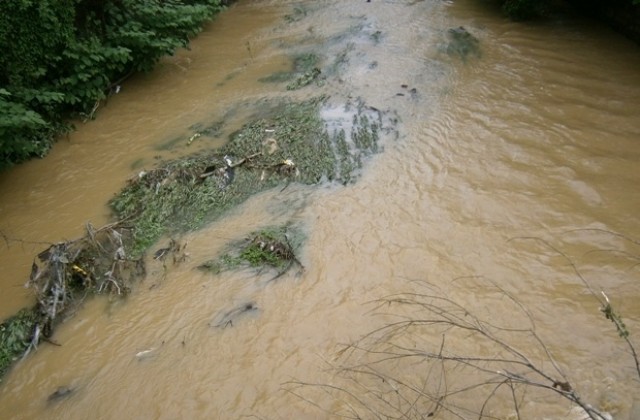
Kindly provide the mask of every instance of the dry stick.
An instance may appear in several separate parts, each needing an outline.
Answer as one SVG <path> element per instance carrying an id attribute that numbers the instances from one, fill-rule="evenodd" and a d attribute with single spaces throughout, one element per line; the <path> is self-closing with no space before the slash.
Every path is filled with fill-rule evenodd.
<path id="1" fill-rule="evenodd" d="M 442 382 L 444 382 L 444 394 L 446 395 L 448 392 L 447 373 L 445 367 L 445 362 L 442 360 L 440 360 L 441 366 L 441 370 Z M 442 334 L 442 340 L 439 352 L 440 357 L 443 353 L 445 342 L 445 334 Z M 436 408 L 433 412 L 434 416 L 438 410 L 441 406 L 441 402 L 442 398 L 439 398 Z M 438 388 L 438 393 L 440 388 L 440 382 Z"/>
<path id="2" fill-rule="evenodd" d="M 516 412 L 517 419 L 520 420 L 521 420 L 521 418 L 520 414 L 519 407 L 516 396 L 515 392 L 515 388 L 514 384 L 510 381 L 509 380 L 509 385 L 514 403 L 514 407 Z"/>
<path id="3" fill-rule="evenodd" d="M 351 377 L 349 379 L 357 386 L 363 389 L 365 395 L 372 395 L 386 406 L 394 411 L 404 417 L 401 412 L 397 406 L 399 404 L 393 405 L 382 396 L 384 395 L 382 391 L 372 389 L 359 382 L 355 378 Z M 389 418 L 393 417 L 391 414 L 385 413 L 378 407 L 376 406 L 375 411 L 378 416 L 384 418 Z M 400 398 L 400 394 L 394 388 L 391 392 L 395 393 Z M 381 377 L 383 383 L 391 385 L 388 381 Z M 365 372 L 359 372 L 353 371 L 352 374 L 363 373 Z M 374 409 L 369 403 L 369 407 L 372 411 Z M 360 403 L 364 405 L 364 402 Z"/>
<path id="4" fill-rule="evenodd" d="M 496 385 L 487 397 L 484 402 L 481 408 L 479 415 L 479 419 L 482 419 L 484 416 L 484 412 L 489 402 L 496 393 L 500 387 L 501 387 L 507 383 L 510 380 L 506 379 Z"/>
<path id="5" fill-rule="evenodd" d="M 588 289 L 593 297 L 600 303 L 602 312 L 613 322 L 620 336 L 624 339 L 631 351 L 638 375 L 640 378 L 640 359 L 636 350 L 633 344 L 628 337 L 628 333 L 624 327 L 620 322 L 619 317 L 615 314 L 608 298 L 604 292 L 601 292 L 605 300 L 600 299 L 594 290 L 582 275 L 571 259 L 564 253 L 543 239 L 534 237 L 521 237 L 513 239 L 527 239 L 537 241 L 542 243 L 563 257 L 571 266 L 576 275 Z M 640 245 L 640 242 L 634 240 L 624 235 L 602 229 L 576 229 L 579 230 L 590 230 L 604 232 L 624 239 L 636 245 Z M 607 315 L 609 312 L 611 316 Z"/>
<path id="6" fill-rule="evenodd" d="M 418 402 L 422 399 L 422 396 L 426 394 L 426 392 L 429 376 L 430 378 L 433 367 L 433 365 L 428 371 L 422 381 L 420 392 L 416 392 L 416 396 L 409 406 L 405 412 L 406 416 L 410 411 L 415 411 L 419 413 L 417 406 Z M 430 411 L 432 416 L 437 409 L 438 404 L 436 401 L 436 409 Z M 437 386 L 439 388 L 441 384 L 441 380 Z M 436 391 L 436 395 L 440 394 Z"/>
<path id="7" fill-rule="evenodd" d="M 506 343 L 494 336 L 485 336 L 486 338 L 504 348 L 519 359 L 506 359 L 490 358 L 468 357 L 445 357 L 446 360 L 453 360 L 472 367 L 482 372 L 489 373 L 496 373 L 477 364 L 479 362 L 483 362 L 496 363 L 496 362 L 520 365 L 539 375 L 547 381 L 552 383 L 552 385 L 545 383 L 538 382 L 524 376 L 506 371 L 497 371 L 498 375 L 504 376 L 510 379 L 524 384 L 546 389 L 559 394 L 582 407 L 593 419 L 605 418 L 600 412 L 592 408 L 581 399 L 570 387 L 566 391 L 562 386 L 563 383 L 556 381 L 535 365 L 525 356 Z M 436 356 L 432 353 L 422 353 L 427 357 L 432 359 Z M 411 349 L 401 349 L 406 351 Z M 540 344 L 545 348 L 544 344 Z"/>
<path id="8" fill-rule="evenodd" d="M 406 357 L 423 357 L 443 360 L 450 360 L 467 365 L 482 372 L 494 374 L 497 372 L 485 368 L 477 363 L 504 363 L 522 366 L 544 378 L 547 383 L 543 383 L 506 371 L 497 373 L 513 382 L 517 382 L 546 389 L 556 393 L 572 401 L 583 408 L 592 419 L 605 418 L 602 414 L 585 403 L 581 399 L 572 389 L 564 389 L 561 382 L 555 380 L 535 365 L 521 352 L 508 344 L 487 330 L 478 318 L 470 314 L 471 321 L 462 319 L 455 315 L 451 316 L 447 309 L 435 308 L 431 304 L 417 303 L 408 299 L 395 298 L 394 302 L 400 302 L 404 304 L 416 304 L 444 318 L 444 320 L 432 319 L 417 321 L 405 321 L 388 325 L 375 331 L 388 338 L 395 336 L 400 329 L 404 332 L 407 328 L 419 326 L 429 326 L 449 323 L 453 327 L 464 330 L 474 331 L 505 350 L 516 359 L 481 358 L 477 357 L 457 357 L 443 356 L 441 352 L 437 354 L 425 352 L 418 352 L 413 349 L 408 349 L 395 345 L 393 346 L 404 353 L 384 351 L 377 351 L 361 348 L 359 349 L 369 353 L 385 355 L 373 363 L 375 364 Z M 527 331 L 544 350 L 558 372 L 565 379 L 565 377 L 551 356 L 548 349 L 533 330 Z M 456 308 L 461 307 L 448 299 L 425 295 L 430 298 L 450 303 Z M 512 296 L 508 296 L 516 302 L 518 301 Z"/>
<path id="9" fill-rule="evenodd" d="M 361 405 L 369 410 L 371 414 L 380 419 L 382 418 L 378 414 L 373 411 L 363 402 L 354 395 L 348 391 L 342 388 L 336 386 L 324 384 L 310 383 L 294 381 L 284 382 L 283 386 L 284 385 L 296 385 L 297 388 L 302 387 L 313 387 L 326 388 L 336 390 L 347 394 L 354 398 L 354 400 L 360 403 Z M 284 388 L 284 390 L 309 403 L 328 414 L 337 415 L 347 418 L 346 416 L 340 415 L 336 413 L 331 412 L 318 404 L 289 389 Z M 356 415 L 356 417 L 350 417 L 356 419 L 360 419 L 360 417 Z"/>
<path id="10" fill-rule="evenodd" d="M 227 166 L 230 168 L 235 168 L 242 165 L 248 161 L 254 158 L 262 155 L 262 152 L 258 152 L 243 158 L 236 162 L 230 165 Z M 208 177 L 216 173 L 216 170 L 212 170 L 214 171 L 207 172 L 200 175 L 199 174 L 199 178 L 203 179 Z"/>
<path id="11" fill-rule="evenodd" d="M 408 412 L 411 411 L 411 407 L 405 412 L 401 411 L 402 403 L 412 404 L 410 400 L 401 393 L 397 386 L 394 386 L 394 381 L 397 385 L 405 387 L 413 391 L 418 395 L 418 399 L 421 397 L 418 389 L 396 378 L 391 377 L 373 369 L 368 369 L 366 370 L 350 370 L 349 373 L 372 376 L 376 377 L 389 386 L 391 395 L 399 399 L 395 406 L 393 405 L 383 397 L 382 391 L 378 394 L 372 389 L 364 387 L 365 386 L 354 379 L 352 379 L 354 382 L 365 389 L 367 393 L 376 394 L 377 399 L 394 411 L 398 413 L 403 417 L 409 418 Z M 390 415 L 385 416 L 390 418 Z"/>
<path id="12" fill-rule="evenodd" d="M 608 230 L 599 228 L 582 228 L 578 229 L 573 229 L 565 231 L 565 233 L 569 233 L 583 231 L 590 231 L 606 233 L 610 235 L 618 237 L 623 239 L 636 245 L 640 246 L 640 241 L 638 241 L 623 234 Z"/>
<path id="13" fill-rule="evenodd" d="M 56 270 L 56 274 L 57 282 L 54 286 L 53 301 L 53 306 L 51 310 L 50 316 L 51 320 L 54 320 L 56 316 L 57 311 L 58 297 L 59 294 L 58 285 L 63 283 L 63 279 L 61 277 L 61 271 L 59 265 L 62 263 L 58 262 L 57 261 L 54 267 Z"/>
<path id="14" fill-rule="evenodd" d="M 0 236 L 2 237 L 6 244 L 7 248 L 11 247 L 10 246 L 10 239 L 1 229 L 0 232 Z"/>
<path id="15" fill-rule="evenodd" d="M 97 241 L 96 240 L 96 233 L 97 233 L 94 227 L 91 223 L 92 222 L 87 222 L 86 225 L 86 231 L 89 238 L 94 246 L 100 250 L 104 252 L 105 251 L 101 244 Z"/>
<path id="16" fill-rule="evenodd" d="M 547 241 L 541 238 L 535 237 L 528 237 L 525 236 L 521 237 L 517 237 L 509 239 L 508 242 L 515 240 L 529 240 L 541 243 L 547 247 L 555 252 L 566 260 L 571 267 L 575 274 L 578 278 L 585 286 L 590 292 L 593 297 L 602 305 L 603 303 L 601 299 L 599 299 L 595 291 L 582 275 L 572 259 L 568 257 L 565 253 L 561 251 L 557 248 L 552 245 Z"/>
<path id="17" fill-rule="evenodd" d="M 640 261 L 640 256 L 638 256 L 629 252 L 616 249 L 594 249 L 582 254 L 585 256 L 596 253 L 604 253 L 619 254 L 629 259 L 633 260 Z M 636 265 L 635 263 L 634 266 Z"/>
<path id="18" fill-rule="evenodd" d="M 607 295 L 603 292 L 601 292 L 606 302 L 606 306 L 601 307 L 601 311 L 605 313 L 606 317 L 613 322 L 620 337 L 624 339 L 631 351 L 636 367 L 636 371 L 640 379 L 640 361 L 637 353 L 634 346 L 630 341 L 628 332 L 625 325 L 624 325 L 619 317 L 613 310 L 613 308 Z"/>
<path id="19" fill-rule="evenodd" d="M 24 244 L 35 245 L 48 245 L 50 246 L 55 245 L 51 242 L 37 241 L 28 241 L 21 239 L 17 238 L 13 238 L 4 233 L 1 229 L 0 231 L 0 235 L 7 246 L 7 248 L 10 248 L 10 243 L 13 242 L 17 242 L 24 245 Z"/>
<path id="20" fill-rule="evenodd" d="M 365 366 L 359 369 L 346 368 L 345 371 L 357 374 L 361 374 L 375 377 L 379 379 L 384 383 L 389 383 L 393 381 L 414 392 L 421 397 L 425 397 L 435 403 L 437 407 L 430 413 L 435 413 L 439 408 L 443 408 L 446 411 L 450 412 L 450 414 L 459 416 L 441 403 L 449 394 L 445 392 L 445 396 L 435 397 L 405 382 L 393 377 L 384 374 L 376 370 L 370 366 Z M 409 401 L 405 399 L 405 401 Z"/>

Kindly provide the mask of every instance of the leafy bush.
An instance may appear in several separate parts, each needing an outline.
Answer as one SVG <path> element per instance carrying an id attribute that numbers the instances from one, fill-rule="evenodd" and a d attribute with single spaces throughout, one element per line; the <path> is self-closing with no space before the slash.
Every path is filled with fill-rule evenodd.
<path id="1" fill-rule="evenodd" d="M 160 58 L 188 44 L 190 38 L 200 31 L 204 23 L 221 10 L 225 2 L 218 0 L 13 0 L 0 2 L 0 76 L 0 168 L 37 156 L 45 156 L 56 136 L 71 128 L 64 121 L 71 116 L 88 112 L 108 94 L 115 83 L 135 71 L 150 71 Z"/>
<path id="2" fill-rule="evenodd" d="M 548 14 L 553 4 L 553 0 L 500 0 L 502 8 L 506 15 L 515 20 L 525 20 L 530 19 Z M 571 3 L 581 10 L 599 10 L 603 8 L 610 7 L 615 3 L 619 7 L 636 6 L 640 5 L 640 0 L 623 0 L 615 2 L 600 0 L 570 0 Z"/>

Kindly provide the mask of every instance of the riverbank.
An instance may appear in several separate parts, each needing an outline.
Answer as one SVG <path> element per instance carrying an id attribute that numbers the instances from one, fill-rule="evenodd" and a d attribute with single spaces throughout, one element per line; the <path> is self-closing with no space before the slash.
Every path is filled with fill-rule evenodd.
<path id="1" fill-rule="evenodd" d="M 639 45 L 640 45 L 640 2 L 631 0 L 612 0 L 602 1 L 594 0 L 588 1 L 572 0 L 568 0 L 575 8 L 591 17 L 607 24 Z"/>
<path id="2" fill-rule="evenodd" d="M 125 3 L 116 1 L 94 2 L 56 2 L 42 1 L 4 2 L 0 4 L 0 48 L 3 52 L 0 66 L 0 170 L 31 158 L 46 156 L 56 139 L 73 130 L 72 119 L 92 120 L 111 95 L 119 93 L 123 82 L 135 73 L 151 71 L 162 57 L 174 54 L 177 49 L 187 47 L 191 38 L 230 2 L 223 0 L 196 0 L 185 3 L 171 2 L 148 2 L 131 0 Z"/>

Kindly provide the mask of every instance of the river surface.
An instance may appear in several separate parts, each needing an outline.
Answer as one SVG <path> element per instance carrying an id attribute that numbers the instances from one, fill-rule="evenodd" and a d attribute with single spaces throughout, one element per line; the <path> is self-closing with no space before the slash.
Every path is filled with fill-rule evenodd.
<path id="1" fill-rule="evenodd" d="M 190 259 L 168 269 L 151 259 L 147 278 L 125 299 L 92 298 L 55 331 L 57 347 L 43 342 L 37 351 L 16 365 L 0 384 L 0 417 L 10 419 L 159 418 L 336 418 L 342 415 L 376 419 L 365 400 L 385 393 L 386 381 L 377 394 L 341 374 L 342 348 L 394 319 L 392 306 L 379 315 L 374 301 L 396 293 L 438 291 L 482 318 L 503 326 L 522 319 L 521 329 L 530 324 L 505 296 L 513 296 L 534 318 L 537 332 L 576 390 L 588 401 L 622 419 L 636 419 L 640 389 L 631 354 L 599 309 L 600 290 L 606 292 L 639 347 L 640 326 L 640 191 L 640 48 L 605 27 L 565 12 L 544 23 L 512 23 L 481 1 L 240 1 L 219 16 L 192 42 L 191 49 L 164 60 L 154 73 L 134 77 L 100 109 L 96 121 L 77 123 L 77 130 L 57 143 L 50 155 L 0 174 L 1 287 L 0 314 L 4 319 L 33 301 L 25 287 L 33 257 L 50 243 L 81 236 L 87 220 L 98 226 L 110 221 L 106 203 L 132 175 L 158 161 L 218 145 L 269 100 L 289 95 L 296 100 L 324 92 L 335 105 L 359 98 L 371 107 L 399 114 L 398 135 L 384 139 L 384 151 L 367 162 L 359 179 L 351 185 L 292 186 L 260 194 L 205 229 L 184 235 Z M 266 225 L 294 223 L 304 227 L 307 238 L 299 257 L 307 270 L 267 283 L 268 275 L 246 271 L 211 275 L 193 269 L 232 241 Z M 257 81 L 275 72 L 289 70 L 292 55 L 309 52 L 321 55 L 324 84 L 287 92 L 282 85 Z M 551 395 L 532 393 L 519 404 L 529 418 L 578 418 L 569 403 Z M 463 26 L 479 40 L 480 54 L 463 57 L 447 54 L 448 29 Z M 224 329 L 209 326 L 218 315 L 251 301 L 259 310 Z M 221 136 L 187 142 L 197 126 L 224 119 Z M 491 414 L 498 418 L 516 418 L 514 411 L 498 402 Z M 62 385 L 75 390 L 64 399 L 48 402 L 47 397 Z M 396 375 L 420 381 L 421 371 L 404 365 Z M 452 342 L 459 352 L 475 353 L 475 341 Z M 400 412 L 385 406 L 397 417 L 420 418 L 415 412 Z M 528 348 L 516 335 L 507 339 L 512 346 Z M 457 418 L 443 409 L 436 418 Z"/>

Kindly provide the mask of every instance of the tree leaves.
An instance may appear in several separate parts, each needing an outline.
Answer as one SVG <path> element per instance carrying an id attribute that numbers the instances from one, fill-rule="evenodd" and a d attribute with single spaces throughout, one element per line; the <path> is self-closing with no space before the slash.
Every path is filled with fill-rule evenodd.
<path id="1" fill-rule="evenodd" d="M 203 24 L 222 8 L 220 0 L 106 0 L 102 1 L 80 0 L 13 0 L 0 2 L 0 69 L 0 130 L 0 167 L 25 160 L 31 156 L 41 156 L 46 153 L 56 135 L 68 129 L 64 119 L 89 110 L 109 93 L 112 84 L 133 71 L 150 71 L 162 56 L 173 54 L 176 49 L 187 45 L 190 37 L 200 31 Z"/>

